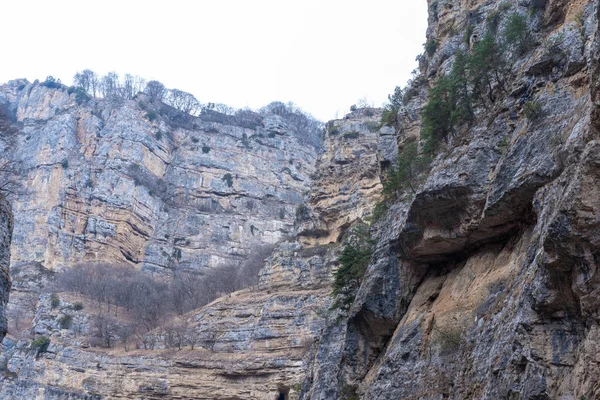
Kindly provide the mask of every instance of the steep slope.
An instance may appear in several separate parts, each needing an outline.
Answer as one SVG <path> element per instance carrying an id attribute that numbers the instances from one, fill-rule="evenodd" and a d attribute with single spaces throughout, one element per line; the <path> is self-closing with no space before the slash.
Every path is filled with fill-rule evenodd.
<path id="1" fill-rule="evenodd" d="M 397 145 L 400 150 L 420 135 L 422 146 L 427 140 L 420 113 L 444 75 L 451 75 L 460 54 L 482 51 L 477 45 L 489 33 L 498 40 L 517 27 L 524 40 L 506 50 L 509 61 L 503 68 L 504 79 L 490 78 L 489 97 L 477 104 L 471 121 L 455 127 L 447 142 L 442 142 L 424 183 L 413 193 L 398 196 L 374 233 L 377 239 L 376 250 L 347 319 L 328 326 L 320 340 L 301 398 L 310 399 L 498 399 L 600 399 L 599 317 L 600 203 L 600 146 L 598 130 L 598 3 L 594 1 L 562 1 L 518 2 L 430 0 L 429 54 L 421 57 L 421 75 L 409 87 L 397 120 Z M 471 63 L 469 74 L 479 66 Z"/>
<path id="2" fill-rule="evenodd" d="M 292 232 L 295 208 L 308 188 L 318 149 L 311 144 L 311 132 L 300 131 L 278 115 L 263 116 L 250 112 L 234 117 L 209 111 L 195 118 L 164 105 L 151 104 L 143 94 L 131 101 L 83 100 L 65 87 L 50 88 L 38 83 L 13 81 L 0 88 L 0 102 L 21 126 L 9 147 L 0 148 L 0 154 L 6 155 L 18 166 L 24 189 L 13 201 L 16 225 L 12 250 L 14 266 L 38 262 L 48 269 L 59 269 L 81 262 L 129 263 L 148 271 L 169 276 L 173 270 L 197 269 L 243 260 L 254 246 L 276 242 Z"/>
<path id="3" fill-rule="evenodd" d="M 0 341 L 3 339 L 7 331 L 6 307 L 9 297 L 9 292 L 11 288 L 11 282 L 9 274 L 10 260 L 10 248 L 13 226 L 13 218 L 10 205 L 6 199 L 0 195 Z"/>
<path id="4" fill-rule="evenodd" d="M 164 349 L 162 336 L 154 350 L 123 350 L 121 344 L 110 350 L 89 347 L 95 304 L 86 301 L 83 310 L 74 310 L 73 303 L 82 300 L 65 293 L 60 293 L 60 303 L 53 307 L 51 297 L 43 294 L 30 331 L 32 336 L 16 342 L 5 341 L 3 355 L 7 376 L 0 384 L 0 398 L 80 398 L 84 399 L 125 398 L 266 399 L 284 393 L 291 399 L 297 399 L 306 370 L 307 356 L 324 327 L 331 301 L 329 297 L 331 276 L 339 251 L 338 237 L 350 226 L 366 217 L 380 196 L 379 161 L 375 155 L 379 138 L 373 123 L 380 119 L 380 110 L 362 110 L 349 115 L 346 119 L 332 122 L 324 137 L 324 145 L 317 162 L 317 173 L 313 184 L 316 189 L 303 207 L 299 207 L 297 229 L 301 234 L 279 244 L 262 271 L 258 287 L 240 291 L 219 299 L 201 309 L 184 316 L 196 340 L 195 349 L 186 346 L 183 350 Z M 309 221 L 318 220 L 323 201 L 334 205 L 315 230 Z M 48 337 L 51 342 L 45 352 L 40 352 L 32 343 L 32 337 Z M 60 320 L 66 315 L 72 315 L 73 327 L 61 330 Z M 326 221 L 344 221 L 345 228 L 338 225 Z M 317 236 L 321 242 L 317 245 L 303 245 L 313 242 Z"/>

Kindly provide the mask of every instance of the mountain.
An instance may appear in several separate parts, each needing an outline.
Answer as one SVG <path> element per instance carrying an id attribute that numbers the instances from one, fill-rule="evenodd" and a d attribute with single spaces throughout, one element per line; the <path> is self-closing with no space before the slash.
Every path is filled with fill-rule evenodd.
<path id="1" fill-rule="evenodd" d="M 285 399 L 600 399 L 599 317 L 600 301 L 600 156 L 598 98 L 598 1 L 487 1 L 429 0 L 428 38 L 418 72 L 405 88 L 396 90 L 385 109 L 361 108 L 324 126 L 322 140 L 309 140 L 280 115 L 250 114 L 245 119 L 208 112 L 194 118 L 143 97 L 121 102 L 94 99 L 80 103 L 68 89 L 14 81 L 2 87 L 0 99 L 12 117 L 16 141 L 2 149 L 24 179 L 12 199 L 14 219 L 11 268 L 13 287 L 10 303 L 24 304 L 25 294 L 51 285 L 53 280 L 79 263 L 124 264 L 166 282 L 180 270 L 206 274 L 224 263 L 247 263 L 262 245 L 275 244 L 260 272 L 257 284 L 221 296 L 203 306 L 174 317 L 175 325 L 158 325 L 129 340 L 123 329 L 131 316 L 128 310 L 67 290 L 41 294 L 22 337 L 7 336 L 3 342 L 0 398 L 97 399 L 112 398 Z M 97 343 L 101 310 L 115 317 L 113 343 Z M 0 238 L 6 250 L 11 222 L 0 225 Z M 1 221 L 10 221 L 8 207 L 3 205 Z"/>

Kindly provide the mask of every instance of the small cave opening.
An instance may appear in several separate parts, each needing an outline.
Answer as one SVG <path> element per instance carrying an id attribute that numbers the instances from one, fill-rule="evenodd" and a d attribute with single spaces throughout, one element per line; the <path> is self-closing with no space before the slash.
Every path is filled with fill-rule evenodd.
<path id="1" fill-rule="evenodd" d="M 275 400 L 289 400 L 289 394 L 290 388 L 288 387 L 283 387 L 279 386 L 277 390 L 278 391 L 278 395 L 276 395 Z"/>

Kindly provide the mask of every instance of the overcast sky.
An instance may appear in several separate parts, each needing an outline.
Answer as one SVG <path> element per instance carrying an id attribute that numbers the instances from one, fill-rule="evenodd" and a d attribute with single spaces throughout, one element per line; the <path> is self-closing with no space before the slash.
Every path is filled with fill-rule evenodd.
<path id="1" fill-rule="evenodd" d="M 260 107 L 274 100 L 292 101 L 321 120 L 329 120 L 346 111 L 350 105 L 364 97 L 379 107 L 397 84 L 403 86 L 416 66 L 415 57 L 422 52 L 427 18 L 425 0 L 209 0 L 117 1 L 11 0 L 3 2 L 0 29 L 4 57 L 0 65 L 0 82 L 23 77 L 31 81 L 51 75 L 70 85 L 75 72 L 87 68 L 103 74 L 109 71 L 139 75 L 148 80 L 157 79 L 169 87 L 191 92 L 202 102 L 219 102 L 235 107 Z"/>

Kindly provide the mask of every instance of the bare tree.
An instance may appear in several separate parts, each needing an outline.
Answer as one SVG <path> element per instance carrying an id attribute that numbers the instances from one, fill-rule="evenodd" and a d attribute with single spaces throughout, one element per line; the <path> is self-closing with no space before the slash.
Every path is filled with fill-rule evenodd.
<path id="1" fill-rule="evenodd" d="M 92 344 L 97 346 L 108 347 L 108 348 L 113 347 L 114 343 L 118 337 L 117 333 L 119 328 L 117 323 L 109 318 L 99 315 L 94 318 L 93 322 L 94 334 L 94 340 Z"/>
<path id="2" fill-rule="evenodd" d="M 124 350 L 127 351 L 129 350 L 128 346 L 128 342 L 131 337 L 133 336 L 135 328 L 130 324 L 121 324 L 123 325 L 119 326 L 118 333 L 120 340 L 124 347 Z"/>
<path id="3" fill-rule="evenodd" d="M 110 99 L 113 98 L 121 98 L 121 94 L 119 76 L 116 72 L 110 72 L 103 76 L 100 82 L 100 92 L 104 98 Z"/>
<path id="4" fill-rule="evenodd" d="M 267 258 L 272 254 L 274 246 L 268 244 L 266 245 L 258 246 L 252 249 L 250 253 L 251 255 L 246 261 L 242 262 L 241 266 L 238 271 L 236 278 L 238 287 L 241 288 L 256 286 L 259 282 L 259 272 L 263 267 Z"/>
<path id="5" fill-rule="evenodd" d="M 186 336 L 186 343 L 189 344 L 192 350 L 200 343 L 203 336 L 202 332 L 198 329 L 196 327 L 192 326 L 193 327 L 189 327 L 185 334 Z"/>
<path id="6" fill-rule="evenodd" d="M 93 71 L 89 69 L 86 69 L 82 71 L 75 74 L 73 81 L 75 86 L 80 88 L 83 90 L 89 95 L 96 98 L 99 86 L 99 78 L 97 74 Z"/>
<path id="7" fill-rule="evenodd" d="M 137 94 L 142 91 L 145 86 L 145 80 L 137 75 L 135 76 L 130 74 L 126 74 L 124 78 L 123 82 L 121 86 L 122 98 L 130 100 L 134 98 Z"/>
<path id="8" fill-rule="evenodd" d="M 22 297 L 20 303 L 22 304 L 23 310 L 26 313 L 32 315 L 30 316 L 34 316 L 37 310 L 39 299 L 39 295 L 36 293 L 28 293 Z"/>
<path id="9" fill-rule="evenodd" d="M 205 287 L 205 282 L 204 278 L 196 273 L 190 272 L 181 272 L 177 271 L 170 285 L 170 291 L 174 310 L 180 315 L 190 311 L 201 307 L 211 301 L 214 297 L 210 296 Z"/>
<path id="10" fill-rule="evenodd" d="M 21 171 L 20 164 L 18 161 L 8 160 L 0 161 L 0 196 L 6 197 L 17 194 L 22 187 L 20 180 L 20 173 Z"/>
<path id="11" fill-rule="evenodd" d="M 147 84 L 144 90 L 144 94 L 145 92 L 149 98 L 151 102 L 163 102 L 167 94 L 167 90 L 164 85 L 160 82 L 155 80 L 150 80 Z"/>
<path id="12" fill-rule="evenodd" d="M 258 111 L 263 115 L 277 115 L 285 119 L 291 126 L 295 128 L 298 139 L 302 142 L 317 147 L 319 146 L 322 138 L 323 124 L 312 116 L 302 110 L 294 104 L 290 102 L 286 104 L 281 102 L 272 102 Z"/>
<path id="13" fill-rule="evenodd" d="M 169 106 L 170 105 L 178 110 L 188 114 L 195 115 L 200 111 L 201 107 L 200 102 L 190 93 L 176 89 L 171 89 L 167 98 Z"/>
<path id="14" fill-rule="evenodd" d="M 235 114 L 236 111 L 235 108 L 231 107 L 221 103 L 215 103 L 214 106 L 213 110 L 222 114 L 229 115 L 231 116 Z"/>

